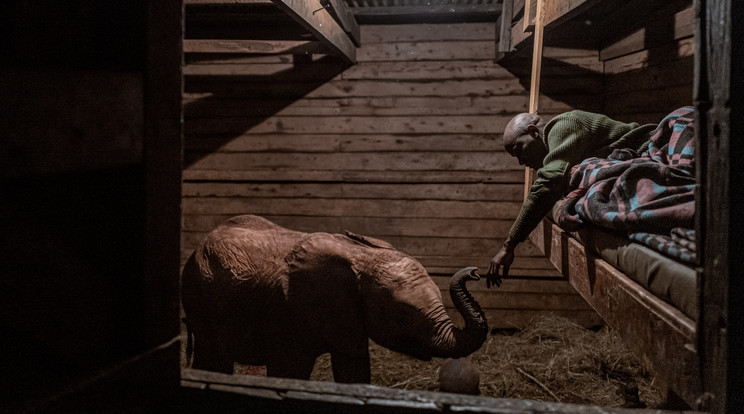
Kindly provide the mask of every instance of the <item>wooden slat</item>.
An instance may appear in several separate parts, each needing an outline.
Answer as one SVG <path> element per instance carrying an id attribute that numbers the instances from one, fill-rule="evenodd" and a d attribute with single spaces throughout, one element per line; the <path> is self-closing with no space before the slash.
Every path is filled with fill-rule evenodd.
<path id="1" fill-rule="evenodd" d="M 359 50 L 357 57 L 359 62 L 380 61 L 429 61 L 475 59 L 493 60 L 495 56 L 495 49 L 492 40 L 451 42 L 420 40 L 415 42 L 385 43 L 368 44 L 365 48 Z"/>
<path id="2" fill-rule="evenodd" d="M 460 239 L 413 237 L 385 236 L 373 234 L 367 234 L 373 237 L 382 237 L 398 249 L 403 251 L 415 257 L 422 256 L 441 256 L 445 255 L 456 256 L 466 256 L 470 255 L 485 256 L 491 255 L 504 243 L 504 238 L 496 238 L 490 239 L 478 238 Z M 182 237 L 183 251 L 190 254 L 204 237 L 206 233 L 183 233 Z M 541 252 L 531 243 L 520 243 L 515 252 L 516 256 L 535 257 L 541 257 Z M 316 231 L 323 231 L 323 229 L 316 229 Z"/>
<path id="3" fill-rule="evenodd" d="M 323 43 L 316 41 L 292 41 L 286 40 L 282 41 L 250 40 L 201 39 L 183 39 L 183 49 L 184 53 L 209 53 L 232 54 L 324 54 L 329 52 Z"/>
<path id="4" fill-rule="evenodd" d="M 505 309 L 483 309 L 488 322 L 489 329 L 496 330 L 510 330 L 527 328 L 534 318 L 548 314 L 554 315 L 566 318 L 578 325 L 587 328 L 593 328 L 602 325 L 602 320 L 593 309 L 563 310 L 565 309 L 547 311 L 543 310 L 521 309 Z M 464 326 L 464 321 L 459 313 L 453 308 L 448 308 L 448 312 L 455 323 Z"/>
<path id="5" fill-rule="evenodd" d="M 438 183 L 434 184 L 420 183 L 413 184 L 399 183 L 302 183 L 230 182 L 221 183 L 209 182 L 193 182 L 185 181 L 182 186 L 183 197 L 232 197 L 267 198 L 293 198 L 298 197 L 311 198 L 356 199 L 375 199 L 439 200 L 482 201 L 516 202 L 521 201 L 521 184 L 456 183 Z"/>
<path id="6" fill-rule="evenodd" d="M 184 180 L 219 181 L 231 180 L 242 181 L 257 181 L 280 182 L 296 181 L 319 182 L 352 182 L 409 183 L 421 182 L 425 183 L 448 182 L 470 183 L 479 182 L 510 183 L 523 183 L 523 170 L 495 171 L 360 171 L 354 170 L 324 171 L 310 170 L 266 171 L 236 171 L 224 169 L 216 170 L 193 170 L 188 168 L 183 171 Z"/>
<path id="7" fill-rule="evenodd" d="M 454 258 L 448 255 L 442 256 L 419 256 L 416 258 L 427 266 L 438 267 L 446 267 L 451 266 L 457 268 L 452 271 L 438 274 L 444 277 L 448 278 L 458 271 L 463 267 L 470 266 L 466 263 L 488 263 L 493 256 L 465 256 Z M 553 265 L 544 257 L 516 257 L 510 269 L 517 269 L 521 271 L 533 271 L 538 272 L 551 271 L 554 276 L 557 272 Z M 514 284 L 519 284 L 522 279 L 510 276 L 509 280 L 512 280 Z M 480 286 L 485 288 L 485 281 L 473 282 L 476 287 Z M 539 280 L 531 279 L 529 281 L 525 280 L 525 283 L 539 282 Z M 539 289 L 529 288 L 528 291 L 542 291 Z M 561 276 L 560 277 L 567 285 L 567 281 Z M 482 268 L 478 271 L 482 271 L 486 268 Z"/>
<path id="8" fill-rule="evenodd" d="M 408 153 L 317 153 L 307 154 L 297 153 L 293 154 L 281 153 L 231 153 L 191 154 L 184 160 L 190 165 L 189 169 L 199 169 L 212 170 L 219 169 L 273 171 L 302 170 L 332 170 L 381 171 L 389 170 L 396 171 L 448 170 L 459 171 L 475 170 L 482 171 L 501 171 L 514 169 L 513 158 L 505 152 L 490 154 L 475 152 L 470 153 L 458 152 L 454 153 L 424 152 Z"/>
<path id="9" fill-rule="evenodd" d="M 507 235 L 512 223 L 510 219 L 482 219 L 460 218 L 394 217 L 363 217 L 361 216 L 375 213 L 368 210 L 354 214 L 353 227 L 348 229 L 356 233 L 367 234 L 376 233 L 377 235 L 394 236 L 450 237 L 454 238 L 463 237 L 474 237 L 487 234 L 491 237 L 501 237 Z M 185 215 L 183 226 L 184 230 L 195 231 L 209 231 L 235 213 L 227 215 L 200 215 L 196 216 Z M 336 220 L 336 226 L 325 226 L 328 231 L 341 232 L 347 228 L 352 221 Z M 290 228 L 298 228 L 290 215 L 290 219 L 286 224 L 282 219 L 278 224 Z M 281 214 L 286 214 L 286 211 L 256 211 L 265 217 L 270 213 Z M 323 215 L 323 211 L 316 211 L 311 214 L 319 217 Z M 336 211 L 328 214 L 343 215 L 344 211 Z"/>
<path id="10" fill-rule="evenodd" d="M 387 25 L 362 25 L 362 31 L 365 42 L 365 47 L 375 43 L 395 43 L 419 41 L 425 41 L 430 42 L 434 41 L 451 42 L 455 40 L 459 42 L 470 41 L 493 41 L 496 30 L 494 23 L 456 23 L 442 24 L 420 23 L 413 23 L 409 24 Z"/>
<path id="11" fill-rule="evenodd" d="M 646 49 L 654 48 L 663 43 L 667 43 L 671 40 L 678 40 L 692 36 L 694 27 L 693 10 L 691 7 L 676 13 L 671 16 L 666 15 L 667 11 L 663 9 L 655 14 L 651 19 L 656 21 L 673 20 L 672 34 L 665 30 L 654 34 L 655 24 L 638 30 L 614 43 L 604 47 L 600 51 L 600 60 L 604 61 Z M 659 24 L 658 27 L 665 27 L 665 25 Z"/>
<path id="12" fill-rule="evenodd" d="M 508 278 L 504 280 L 500 287 L 494 287 L 488 288 L 485 279 L 481 277 L 481 280 L 466 283 L 468 290 L 472 293 L 478 292 L 479 294 L 496 293 L 504 294 L 507 293 L 537 293 L 561 295 L 577 295 L 576 291 L 567 280 L 534 280 L 527 278 L 515 279 L 517 278 Z M 443 296 L 448 296 L 449 286 L 451 276 L 432 276 L 432 279 L 443 293 Z"/>
<path id="13" fill-rule="evenodd" d="M 294 135 L 277 133 L 279 134 L 240 134 L 227 141 L 222 135 L 188 134 L 186 149 L 198 152 L 206 151 L 223 152 L 349 152 L 419 151 L 424 150 L 429 151 L 466 152 L 473 148 L 478 148 L 483 151 L 503 152 L 504 148 L 500 141 L 500 135 L 492 134 L 442 134 L 423 137 L 419 135 L 367 134 L 350 135 L 344 134 L 312 134 Z"/>
<path id="14" fill-rule="evenodd" d="M 184 214 L 208 214 L 231 215 L 241 214 L 315 216 L 391 217 L 420 217 L 453 219 L 458 218 L 483 218 L 508 220 L 516 215 L 521 205 L 519 202 L 480 202 L 421 200 L 376 200 L 316 199 L 312 200 L 299 198 L 281 198 L 263 199 L 230 197 L 217 200 L 212 198 L 184 198 L 183 203 Z"/>
<path id="15" fill-rule="evenodd" d="M 639 69 L 644 69 L 648 67 L 661 65 L 666 66 L 684 57 L 690 57 L 694 56 L 694 39 L 690 38 L 686 38 L 679 41 L 660 46 L 652 49 L 639 51 L 635 53 L 604 61 L 605 73 L 609 75 L 613 75 Z"/>
<path id="16" fill-rule="evenodd" d="M 272 0 L 273 3 L 286 12 L 321 41 L 325 42 L 328 47 L 346 60 L 352 64 L 356 62 L 356 48 L 346 33 L 336 22 L 330 14 L 321 4 L 318 0 Z"/>
<path id="17" fill-rule="evenodd" d="M 381 96 L 492 96 L 517 95 L 524 92 L 524 87 L 515 78 L 494 82 L 490 80 L 472 79 L 465 81 L 442 81 L 434 82 L 378 81 L 360 82 L 340 80 L 330 80 L 321 85 L 310 83 L 287 82 L 274 85 L 257 82 L 252 79 L 243 79 L 237 77 L 233 79 L 228 78 L 217 80 L 213 78 L 192 78 L 186 87 L 186 93 L 213 93 L 222 97 L 239 98 L 290 98 L 294 97 L 317 98 L 324 98 L 358 96 L 370 97 Z M 306 93 L 298 95 L 298 91 L 306 91 Z"/>
<path id="18" fill-rule="evenodd" d="M 278 133 L 295 134 L 369 134 L 373 133 L 390 134 L 435 134 L 445 130 L 454 133 L 490 133 L 504 128 L 494 122 L 500 120 L 486 115 L 480 116 L 427 116 L 409 117 L 405 116 L 373 117 L 339 117 L 335 118 L 309 117 L 273 117 L 268 119 L 260 118 L 214 118 L 185 120 L 185 126 L 191 134 L 209 133 L 214 134 L 274 134 Z"/>
<path id="19" fill-rule="evenodd" d="M 498 53 L 495 60 L 499 60 L 504 54 L 512 50 L 511 37 L 513 6 L 514 0 L 503 0 L 502 9 L 502 13 L 500 19 L 500 25 L 497 51 Z"/>
<path id="20" fill-rule="evenodd" d="M 532 36 L 532 32 L 526 31 L 523 30 L 524 24 L 524 17 L 523 17 L 513 25 L 511 29 L 511 46 L 512 50 L 519 49 L 523 47 L 526 40 Z"/>
<path id="21" fill-rule="evenodd" d="M 489 309 L 521 309 L 544 310 L 587 310 L 592 309 L 580 295 L 572 294 L 564 294 L 532 293 L 510 292 L 502 293 L 496 288 L 492 290 L 487 292 L 475 291 L 471 292 L 472 296 L 479 304 L 482 308 Z M 443 300 L 446 307 L 453 307 L 453 303 L 449 295 L 444 295 Z"/>
<path id="22" fill-rule="evenodd" d="M 347 34 L 357 47 L 361 45 L 361 32 L 358 24 L 351 11 L 344 1 L 338 0 L 329 0 L 331 11 Z"/>
<path id="23" fill-rule="evenodd" d="M 442 411 L 441 406 L 451 412 L 494 413 L 588 414 L 594 413 L 621 414 L 634 411 L 626 408 L 616 408 L 526 400 L 515 398 L 490 398 L 451 393 L 407 390 L 363 384 L 347 384 L 324 381 L 309 381 L 249 375 L 231 375 L 183 368 L 181 376 L 181 386 L 188 401 L 214 401 L 216 407 L 235 407 L 241 402 L 250 408 L 261 407 L 263 412 L 276 412 L 289 411 L 286 407 L 317 407 L 316 412 L 330 412 L 392 414 L 404 412 L 433 412 Z M 638 413 L 658 413 L 663 410 L 642 410 Z"/>
<path id="24" fill-rule="evenodd" d="M 359 19 L 380 18 L 405 18 L 410 21 L 417 17 L 421 17 L 442 16 L 450 18 L 472 16 L 482 18 L 485 16 L 497 17 L 501 11 L 501 3 L 467 4 L 435 4 L 429 5 L 400 5 L 394 6 L 378 5 L 371 7 L 356 7 L 352 9 L 354 16 Z"/>
<path id="25" fill-rule="evenodd" d="M 540 0 L 525 0 L 524 8 L 524 12 L 522 22 L 522 30 L 525 32 L 533 32 L 535 27 L 535 22 L 537 14 L 537 2 Z"/>
<path id="26" fill-rule="evenodd" d="M 497 65 L 484 65 L 481 61 L 469 60 L 441 60 L 437 61 L 422 61 L 416 62 L 400 61 L 361 62 L 348 68 L 344 66 L 344 71 L 335 79 L 342 79 L 348 81 L 373 80 L 393 80 L 398 81 L 427 79 L 432 80 L 464 80 L 476 78 L 499 80 L 507 80 L 515 76 L 506 69 Z M 184 75 L 198 75 L 221 76 L 237 75 L 244 76 L 268 76 L 282 74 L 281 80 L 297 81 L 301 80 L 310 81 L 314 79 L 327 80 L 327 72 L 340 65 L 335 62 L 314 62 L 308 63 L 286 62 L 277 62 L 273 64 L 257 64 L 250 58 L 239 60 L 234 57 L 227 57 L 218 61 L 189 64 L 184 66 Z M 292 69 L 298 69 L 291 73 L 297 77 L 288 77 L 284 74 Z"/>
<path id="27" fill-rule="evenodd" d="M 543 25 L 546 27 L 551 26 L 555 26 L 564 21 L 569 20 L 602 1 L 603 0 L 561 0 L 559 1 L 546 1 L 543 7 Z"/>

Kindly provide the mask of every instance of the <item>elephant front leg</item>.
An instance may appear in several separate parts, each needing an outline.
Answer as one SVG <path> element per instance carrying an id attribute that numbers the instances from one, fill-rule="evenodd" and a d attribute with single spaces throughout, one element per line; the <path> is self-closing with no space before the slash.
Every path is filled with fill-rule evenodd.
<path id="1" fill-rule="evenodd" d="M 315 357 L 301 356 L 297 353 L 282 353 L 284 358 L 270 361 L 267 365 L 267 375 L 271 377 L 276 377 L 300 379 L 309 379 L 312 373 L 316 359 Z"/>
<path id="2" fill-rule="evenodd" d="M 366 349 L 359 354 L 354 355 L 338 352 L 331 352 L 332 369 L 335 382 L 344 383 L 370 383 L 371 376 L 370 367 L 370 359 L 368 349 Z"/>

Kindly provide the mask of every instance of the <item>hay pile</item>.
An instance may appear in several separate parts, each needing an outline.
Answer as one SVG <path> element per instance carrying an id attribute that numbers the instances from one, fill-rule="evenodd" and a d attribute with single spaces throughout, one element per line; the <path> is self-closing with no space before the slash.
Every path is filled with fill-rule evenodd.
<path id="1" fill-rule="evenodd" d="M 514 332 L 497 332 L 490 335 L 482 348 L 470 357 L 481 373 L 480 390 L 483 396 L 502 398 L 514 398 L 617 407 L 657 407 L 662 401 L 661 392 L 653 386 L 653 378 L 636 357 L 629 352 L 617 334 L 606 328 L 595 331 L 585 329 L 562 317 L 546 314 L 534 319 L 525 329 Z M 443 360 L 436 358 L 429 362 L 420 361 L 388 350 L 370 342 L 372 384 L 402 389 L 438 391 L 438 370 Z M 318 359 L 311 380 L 333 381 L 328 354 Z"/>

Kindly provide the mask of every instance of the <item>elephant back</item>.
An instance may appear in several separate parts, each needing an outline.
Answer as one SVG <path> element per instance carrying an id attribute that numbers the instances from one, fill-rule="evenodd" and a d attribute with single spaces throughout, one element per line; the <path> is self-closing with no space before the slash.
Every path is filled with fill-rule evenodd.
<path id="1" fill-rule="evenodd" d="M 274 274 L 279 274 L 283 270 L 270 266 L 265 263 L 281 264 L 293 245 L 307 234 L 286 229 L 258 216 L 248 215 L 243 215 L 228 219 L 209 233 L 196 249 L 194 253 L 196 266 L 201 279 L 218 283 L 223 282 L 231 284 L 235 281 L 256 280 L 256 283 L 270 283 Z"/>
<path id="2" fill-rule="evenodd" d="M 227 219 L 221 226 L 233 226 L 252 230 L 261 231 L 272 230 L 276 231 L 287 230 L 264 218 L 253 215 L 240 215 Z"/>

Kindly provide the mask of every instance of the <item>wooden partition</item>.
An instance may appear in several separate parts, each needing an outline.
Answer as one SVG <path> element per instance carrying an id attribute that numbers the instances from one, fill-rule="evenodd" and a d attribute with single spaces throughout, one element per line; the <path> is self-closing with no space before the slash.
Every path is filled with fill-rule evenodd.
<path id="1" fill-rule="evenodd" d="M 694 40 L 693 35 L 694 20 L 691 1 L 677 0 L 668 2 L 575 0 L 577 1 L 545 2 L 546 7 L 535 21 L 535 35 L 527 31 L 529 15 L 526 9 L 511 11 L 511 18 L 505 13 L 500 32 L 500 62 L 519 62 L 527 56 L 540 56 L 529 52 L 532 47 L 544 47 L 542 58 L 530 60 L 529 65 L 521 64 L 523 72 L 528 66 L 538 73 L 561 61 L 554 58 L 556 51 L 583 50 L 589 57 L 593 53 L 595 66 L 558 65 L 560 72 L 585 71 L 587 81 L 583 87 L 595 88 L 594 101 L 585 106 L 578 101 L 576 108 L 602 113 L 624 122 L 657 123 L 665 116 L 679 107 L 692 105 Z M 547 217 L 531 235 L 531 239 L 602 317 L 605 321 L 622 335 L 626 343 L 659 376 L 660 384 L 666 386 L 691 406 L 697 406 L 702 391 L 700 357 L 696 347 L 696 323 L 677 309 L 660 300 L 615 268 L 591 252 Z M 552 82 L 544 75 L 538 84 L 533 78 L 530 87 L 533 95 L 540 94 L 540 101 L 551 97 L 564 96 L 580 86 L 567 82 Z M 539 41 L 540 28 L 544 29 L 544 42 Z M 530 174 L 526 174 L 526 187 L 530 185 Z M 587 91 L 584 96 L 593 95 Z"/>
<path id="2" fill-rule="evenodd" d="M 185 151 L 182 260 L 186 259 L 205 234 L 222 220 L 237 214 L 258 214 L 286 227 L 302 231 L 353 232 L 381 238 L 419 259 L 444 288 L 447 277 L 464 266 L 478 266 L 482 274 L 506 237 L 523 198 L 523 169 L 502 149 L 501 134 L 510 117 L 526 110 L 529 98 L 524 79 L 494 62 L 494 24 L 467 24 L 367 25 L 361 27 L 361 46 L 356 53 L 357 64 L 350 65 L 332 57 L 318 55 L 242 56 L 211 56 L 186 54 L 184 107 L 185 117 Z M 520 245 L 510 279 L 499 289 L 486 290 L 485 283 L 473 287 L 476 297 L 486 308 L 492 328 L 521 326 L 541 311 L 554 310 L 589 326 L 598 323 L 597 317 L 530 242 Z M 572 107 L 561 99 L 546 100 L 545 104 L 554 114 Z"/>
<path id="3" fill-rule="evenodd" d="M 693 36 L 694 20 L 691 2 L 672 1 L 662 8 L 653 12 L 649 18 L 654 24 L 638 24 L 618 39 L 604 46 L 599 52 L 599 58 L 603 65 L 604 80 L 603 101 L 603 111 L 610 116 L 623 121 L 645 123 L 658 123 L 665 116 L 676 108 L 692 105 L 692 92 L 695 43 Z"/>

